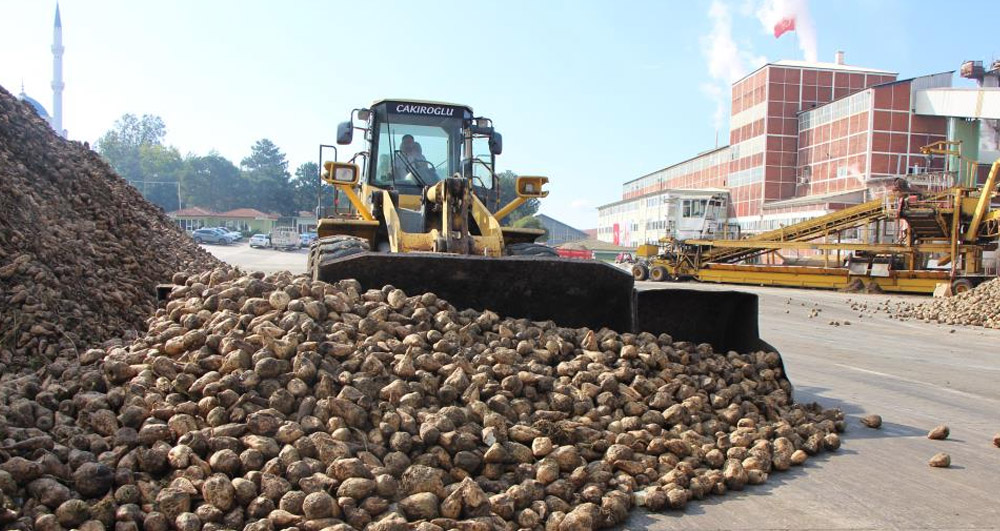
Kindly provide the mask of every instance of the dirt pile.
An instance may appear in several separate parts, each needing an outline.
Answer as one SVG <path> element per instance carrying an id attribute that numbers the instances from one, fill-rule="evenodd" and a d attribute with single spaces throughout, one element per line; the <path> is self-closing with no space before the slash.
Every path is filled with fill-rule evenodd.
<path id="1" fill-rule="evenodd" d="M 81 144 L 61 139 L 33 109 L 0 87 L 0 374 L 20 367 L 43 364 L 56 357 L 144 327 L 144 322 L 155 310 L 155 284 L 170 280 L 172 274 L 182 269 L 207 270 L 219 263 L 190 240 L 155 206 L 146 201 L 93 152 Z"/>
<path id="2" fill-rule="evenodd" d="M 285 273 L 268 275 L 219 269 L 186 278 L 136 342 L 85 351 L 78 360 L 63 360 L 0 386 L 0 485 L 4 502 L 0 524 L 25 529 L 263 530 L 531 529 L 583 530 L 623 523 L 631 507 L 682 508 L 690 501 L 757 484 L 819 452 L 838 449 L 845 419 L 840 411 L 793 403 L 777 353 L 715 353 L 709 346 L 673 341 L 672 337 L 560 328 L 554 324 L 500 318 L 492 312 L 458 311 L 432 294 L 408 295 L 393 287 L 364 291 L 354 280 L 328 284 Z"/>
<path id="3" fill-rule="evenodd" d="M 1000 328 L 1000 279 L 993 279 L 965 292 L 951 297 L 935 298 L 919 304 L 899 303 L 892 308 L 895 317 L 901 319 L 913 319 L 944 324 L 981 326 L 991 328 Z"/>

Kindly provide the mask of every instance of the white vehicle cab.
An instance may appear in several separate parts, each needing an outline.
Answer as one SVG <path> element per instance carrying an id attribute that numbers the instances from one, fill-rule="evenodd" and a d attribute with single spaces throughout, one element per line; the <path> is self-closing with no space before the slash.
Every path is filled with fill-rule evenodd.
<path id="1" fill-rule="evenodd" d="M 283 250 L 294 250 L 300 248 L 300 236 L 295 227 L 275 227 L 272 231 L 270 237 L 270 243 L 272 248 Z"/>

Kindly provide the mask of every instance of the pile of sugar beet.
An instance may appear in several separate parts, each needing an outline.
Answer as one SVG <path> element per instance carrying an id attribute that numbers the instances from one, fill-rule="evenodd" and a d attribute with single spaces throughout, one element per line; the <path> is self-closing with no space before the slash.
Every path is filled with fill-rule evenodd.
<path id="1" fill-rule="evenodd" d="M 37 367 L 101 341 L 140 332 L 155 309 L 155 285 L 181 269 L 207 270 L 220 263 L 194 243 L 156 206 L 148 202 L 95 153 L 79 143 L 60 138 L 29 104 L 20 101 L 0 86 L 0 374 L 9 375 L 25 367 Z"/>
<path id="2" fill-rule="evenodd" d="M 557 327 L 554 323 L 501 318 L 490 311 L 457 310 L 433 294 L 407 294 L 391 287 L 365 290 L 353 280 L 329 284 L 285 273 L 267 275 L 217 267 L 209 272 L 173 275 L 177 288 L 149 321 L 148 332 L 133 341 L 117 340 L 0 383 L 0 525 L 7 529 L 148 531 L 244 529 L 254 531 L 501 529 L 585 530 L 623 524 L 631 508 L 680 509 L 691 501 L 758 484 L 820 452 L 838 449 L 845 424 L 841 411 L 794 403 L 777 353 L 715 353 L 709 345 L 674 341 L 670 336 Z"/>
<path id="3" fill-rule="evenodd" d="M 949 297 L 936 298 L 920 303 L 898 302 L 894 305 L 886 302 L 885 307 L 895 318 L 903 320 L 921 320 L 925 322 L 936 322 L 941 324 L 956 325 L 981 326 L 989 328 L 1000 328 L 1000 279 L 994 279 L 983 283 L 968 291 Z M 856 309 L 863 303 L 856 303 Z"/>

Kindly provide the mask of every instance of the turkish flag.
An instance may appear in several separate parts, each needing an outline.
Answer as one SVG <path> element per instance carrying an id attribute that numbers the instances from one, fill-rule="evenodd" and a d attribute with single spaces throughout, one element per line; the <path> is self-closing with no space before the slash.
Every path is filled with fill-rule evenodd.
<path id="1" fill-rule="evenodd" d="M 786 32 L 795 30 L 795 16 L 784 18 L 780 21 L 774 26 L 774 37 L 778 38 Z"/>

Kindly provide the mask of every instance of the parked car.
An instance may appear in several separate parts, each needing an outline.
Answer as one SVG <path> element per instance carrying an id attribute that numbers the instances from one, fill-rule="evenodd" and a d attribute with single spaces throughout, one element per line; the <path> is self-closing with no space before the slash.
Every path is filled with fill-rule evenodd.
<path id="1" fill-rule="evenodd" d="M 304 248 L 305 247 L 309 247 L 313 241 L 317 240 L 317 234 L 312 232 L 308 232 L 300 234 L 300 246 Z"/>
<path id="2" fill-rule="evenodd" d="M 228 244 L 232 243 L 231 237 L 226 233 L 214 228 L 202 228 L 194 231 L 193 230 L 192 237 L 196 243 L 208 243 L 228 245 Z"/>
<path id="3" fill-rule="evenodd" d="M 243 240 L 243 236 L 242 232 L 236 230 L 224 229 L 225 230 L 226 230 L 231 237 L 234 242 Z"/>
<path id="4" fill-rule="evenodd" d="M 249 246 L 252 248 L 266 248 L 270 247 L 270 239 L 268 235 L 258 233 L 251 236 L 249 240 Z"/>
<path id="5" fill-rule="evenodd" d="M 206 228 L 212 230 L 224 235 L 231 241 L 236 241 L 243 236 L 242 235 L 224 227 L 208 227 Z"/>
<path id="6" fill-rule="evenodd" d="M 215 227 L 213 230 L 227 238 L 229 241 L 231 243 L 236 241 L 237 237 L 227 229 L 222 227 Z"/>

